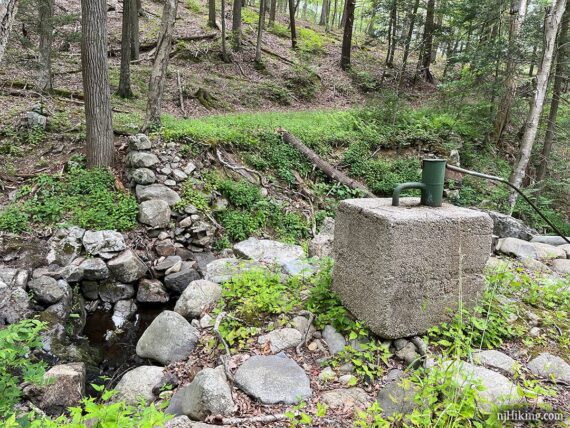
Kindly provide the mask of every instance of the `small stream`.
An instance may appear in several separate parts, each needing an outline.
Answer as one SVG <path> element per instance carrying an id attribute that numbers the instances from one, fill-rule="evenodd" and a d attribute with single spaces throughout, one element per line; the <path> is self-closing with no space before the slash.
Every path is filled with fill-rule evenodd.
<path id="1" fill-rule="evenodd" d="M 87 394 L 93 393 L 90 384 L 96 382 L 100 383 L 100 376 L 112 377 L 116 374 L 120 375 L 125 371 L 133 367 L 141 365 L 143 361 L 136 355 L 136 344 L 146 329 L 161 312 L 173 308 L 174 302 L 163 305 L 146 305 L 138 304 L 138 310 L 133 320 L 124 324 L 119 334 L 114 333 L 115 325 L 112 319 L 112 311 L 100 308 L 88 314 L 83 332 L 93 353 L 100 361 L 98 367 L 88 367 L 87 378 Z"/>

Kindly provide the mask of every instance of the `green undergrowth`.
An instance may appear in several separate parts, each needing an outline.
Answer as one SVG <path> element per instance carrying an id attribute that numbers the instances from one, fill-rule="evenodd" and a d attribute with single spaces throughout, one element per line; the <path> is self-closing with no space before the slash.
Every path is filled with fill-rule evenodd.
<path id="1" fill-rule="evenodd" d="M 63 223 L 71 224 L 92 229 L 114 229 L 123 231 L 131 229 L 137 225 L 136 217 L 138 210 L 135 198 L 129 194 L 115 189 L 114 178 L 110 171 L 102 169 L 85 170 L 80 159 L 77 163 L 69 162 L 67 171 L 62 174 L 54 175 L 41 175 L 35 179 L 33 185 L 22 186 L 18 191 L 15 201 L 8 205 L 4 210 L 0 211 L 0 230 L 17 233 L 29 230 L 35 225 L 53 225 Z"/>
<path id="2" fill-rule="evenodd" d="M 176 207 L 181 208 L 192 203 L 199 211 L 211 213 L 224 228 L 223 236 L 216 242 L 216 248 L 221 249 L 229 246 L 231 242 L 244 240 L 252 236 L 263 235 L 269 235 L 286 242 L 296 243 L 309 238 L 309 228 L 306 218 L 297 212 L 288 209 L 281 203 L 262 195 L 260 187 L 244 180 L 238 181 L 229 178 L 225 178 L 214 171 L 206 174 L 202 182 L 190 180 L 183 185 L 181 194 L 183 198 Z M 228 207 L 219 207 L 211 206 L 213 193 L 220 193 L 228 202 Z"/>

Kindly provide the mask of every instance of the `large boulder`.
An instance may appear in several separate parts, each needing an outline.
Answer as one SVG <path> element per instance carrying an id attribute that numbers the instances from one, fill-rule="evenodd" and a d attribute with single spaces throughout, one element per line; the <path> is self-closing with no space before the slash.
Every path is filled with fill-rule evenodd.
<path id="1" fill-rule="evenodd" d="M 106 230 L 102 231 L 86 231 L 82 239 L 83 245 L 88 253 L 92 255 L 100 255 L 105 258 L 113 255 L 108 253 L 114 253 L 122 251 L 127 248 L 122 234 L 118 232 L 110 230 Z"/>
<path id="2" fill-rule="evenodd" d="M 139 357 L 152 359 L 166 365 L 179 360 L 187 358 L 196 346 L 199 336 L 197 329 L 192 326 L 187 320 L 176 312 L 168 311 L 163 311 L 150 325 L 145 331 L 139 340 L 136 347 L 136 352 Z"/>
<path id="3" fill-rule="evenodd" d="M 381 408 L 385 417 L 389 417 L 395 414 L 408 414 L 420 406 L 415 400 L 415 397 L 418 392 L 418 387 L 410 382 L 395 380 L 386 384 L 379 392 L 377 396 L 377 401 Z"/>
<path id="4" fill-rule="evenodd" d="M 208 263 L 206 268 L 205 279 L 217 283 L 223 283 L 229 281 L 234 277 L 239 275 L 244 272 L 249 270 L 262 269 L 263 265 L 258 262 L 249 260 L 239 260 L 235 258 L 221 258 Z"/>
<path id="5" fill-rule="evenodd" d="M 130 172 L 130 177 L 136 184 L 147 185 L 155 183 L 156 179 L 156 175 L 155 175 L 154 171 L 148 168 L 138 168 Z"/>
<path id="6" fill-rule="evenodd" d="M 0 326 L 8 324 L 14 324 L 30 316 L 32 312 L 29 296 L 23 288 L 19 287 L 10 287 L 5 283 L 0 281 Z"/>
<path id="7" fill-rule="evenodd" d="M 493 211 L 486 211 L 493 221 L 493 234 L 501 238 L 515 238 L 527 241 L 531 240 L 533 236 L 537 234 L 537 231 L 524 224 L 521 220 L 516 219 L 511 216 Z"/>
<path id="8" fill-rule="evenodd" d="M 129 144 L 129 151 L 139 151 L 150 150 L 152 147 L 152 143 L 148 136 L 144 134 L 140 133 L 138 134 L 129 136 L 128 140 Z"/>
<path id="9" fill-rule="evenodd" d="M 163 376 L 163 367 L 153 366 L 140 366 L 125 373 L 115 388 L 118 394 L 115 396 L 115 400 L 124 402 L 130 405 L 135 405 L 139 403 L 141 399 L 148 403 L 154 401 L 156 397 L 153 392 L 154 389 L 162 384 Z"/>
<path id="10" fill-rule="evenodd" d="M 174 311 L 188 318 L 199 318 L 205 310 L 212 307 L 220 300 L 222 289 L 218 284 L 205 280 L 194 280 L 183 291 L 175 306 Z"/>
<path id="11" fill-rule="evenodd" d="M 335 223 L 334 219 L 327 217 L 324 221 L 319 234 L 315 235 L 313 239 L 309 242 L 309 257 L 317 257 L 321 258 L 326 257 L 332 257 L 333 253 L 334 235 L 334 227 Z"/>
<path id="12" fill-rule="evenodd" d="M 147 271 L 147 267 L 143 261 L 130 249 L 123 252 L 108 262 L 107 265 L 115 279 L 121 282 L 128 283 L 136 281 L 143 277 Z"/>
<path id="13" fill-rule="evenodd" d="M 41 276 L 30 281 L 28 285 L 34 296 L 39 303 L 50 305 L 56 303 L 62 299 L 64 295 L 64 290 L 58 286 L 57 282 L 54 278 L 47 276 Z"/>
<path id="14" fill-rule="evenodd" d="M 538 255 L 537 251 L 535 247 L 532 243 L 519 239 L 515 238 L 504 238 L 499 240 L 496 247 L 496 251 L 508 255 L 523 259 L 527 258 L 538 259 Z"/>
<path id="15" fill-rule="evenodd" d="M 168 226 L 170 222 L 171 210 L 168 202 L 158 199 L 152 199 L 142 202 L 139 206 L 139 212 L 138 219 L 140 223 L 153 227 L 160 228 L 164 228 Z"/>
<path id="16" fill-rule="evenodd" d="M 96 281 L 107 279 L 109 276 L 109 270 L 106 263 L 102 259 L 98 258 L 92 258 L 84 260 L 79 266 L 83 271 L 83 278 L 87 280 L 91 280 Z"/>
<path id="17" fill-rule="evenodd" d="M 570 274 L 570 259 L 556 259 L 554 260 L 553 260 L 551 265 L 553 270 L 563 275 Z"/>
<path id="18" fill-rule="evenodd" d="M 570 245 L 566 240 L 559 236 L 551 236 L 543 235 L 541 236 L 534 236 L 531 240 L 531 242 L 543 243 L 555 246 L 568 245 Z M 570 240 L 570 236 L 566 238 Z"/>
<path id="19" fill-rule="evenodd" d="M 528 363 L 529 370 L 536 375 L 549 380 L 553 380 L 570 384 L 570 365 L 561 358 L 549 353 L 542 353 Z"/>
<path id="20" fill-rule="evenodd" d="M 274 356 L 254 356 L 245 361 L 238 369 L 235 374 L 235 381 L 238 387 L 252 397 L 264 404 L 295 404 L 310 397 L 312 393 L 309 379 L 303 369 L 293 360 L 282 353 Z"/>
<path id="21" fill-rule="evenodd" d="M 154 184 L 146 186 L 137 185 L 135 191 L 137 199 L 142 202 L 154 199 L 162 200 L 166 202 L 171 206 L 175 205 L 181 199 L 178 193 L 164 185 L 160 184 Z"/>
<path id="22" fill-rule="evenodd" d="M 499 351 L 495 350 L 483 350 L 473 353 L 473 360 L 476 364 L 483 365 L 492 369 L 496 369 L 509 374 L 514 375 L 517 362 L 507 355 Z"/>
<path id="23" fill-rule="evenodd" d="M 536 242 L 530 242 L 535 247 L 537 254 L 538 259 L 545 260 L 561 258 L 563 259 L 566 258 L 566 251 L 560 246 L 555 246 L 548 244 Z"/>
<path id="24" fill-rule="evenodd" d="M 177 293 L 182 293 L 188 286 L 191 282 L 200 279 L 200 275 L 193 267 L 195 263 L 189 262 L 181 262 L 180 269 L 176 272 L 171 273 L 165 276 L 164 281 L 165 286 L 169 289 Z"/>
<path id="25" fill-rule="evenodd" d="M 165 303 L 169 301 L 169 295 L 167 290 L 159 280 L 155 279 L 142 279 L 139 283 L 136 298 L 137 301 L 143 303 Z"/>
<path id="26" fill-rule="evenodd" d="M 223 366 L 219 366 L 215 369 L 209 368 L 205 368 L 198 373 L 190 384 L 178 390 L 171 400 L 167 413 L 182 415 L 186 415 L 195 420 L 204 420 L 207 416 L 214 415 L 231 415 L 235 410 L 235 405 L 232 396 L 231 390 L 226 380 Z"/>
<path id="27" fill-rule="evenodd" d="M 80 255 L 83 246 L 82 243 L 82 239 L 85 233 L 84 229 L 77 227 L 69 227 L 71 228 L 58 230 L 48 242 L 49 251 L 46 257 L 48 264 L 54 263 L 63 266 L 67 266 Z"/>
<path id="28" fill-rule="evenodd" d="M 133 297 L 135 293 L 134 287 L 131 285 L 112 281 L 108 281 L 100 285 L 98 288 L 99 297 L 105 302 L 114 303 L 118 302 L 120 300 L 124 300 L 129 299 Z"/>
<path id="29" fill-rule="evenodd" d="M 450 363 L 454 381 L 462 388 L 470 388 L 474 385 L 481 385 L 484 389 L 478 393 L 477 400 L 478 407 L 484 412 L 490 412 L 494 406 L 505 406 L 507 407 L 515 405 L 522 401 L 522 397 L 519 392 L 517 386 L 500 373 L 478 366 L 465 362 L 464 361 Z"/>
<path id="30" fill-rule="evenodd" d="M 300 331 L 294 328 L 282 328 L 280 329 L 274 330 L 265 335 L 263 335 L 258 338 L 258 342 L 262 345 L 268 343 L 272 353 L 278 353 L 284 350 L 296 347 L 298 345 L 303 341 L 303 337 Z"/>
<path id="31" fill-rule="evenodd" d="M 85 391 L 85 385 L 86 369 L 84 363 L 68 363 L 54 366 L 44 374 L 44 378 L 47 384 L 41 388 L 41 395 L 38 406 L 45 412 L 50 415 L 58 415 L 62 413 L 70 407 L 79 405 Z"/>
<path id="32" fill-rule="evenodd" d="M 253 237 L 235 244 L 233 248 L 236 255 L 248 259 L 270 264 L 276 264 L 282 266 L 293 260 L 305 258 L 304 250 L 298 245 L 287 244 L 276 241 L 262 239 L 258 239 Z"/>
<path id="33" fill-rule="evenodd" d="M 127 154 L 126 160 L 126 164 L 130 167 L 135 168 L 149 168 L 159 163 L 159 160 L 157 156 L 151 153 L 140 151 L 132 151 Z"/>

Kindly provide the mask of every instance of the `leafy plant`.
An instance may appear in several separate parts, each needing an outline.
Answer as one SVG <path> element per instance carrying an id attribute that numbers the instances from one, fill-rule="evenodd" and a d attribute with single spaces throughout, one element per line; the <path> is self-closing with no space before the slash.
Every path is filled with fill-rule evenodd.
<path id="1" fill-rule="evenodd" d="M 36 349 L 41 347 L 40 332 L 45 328 L 44 324 L 36 320 L 27 319 L 15 324 L 10 325 L 0 330 L 0 397 L 0 418 L 8 418 L 13 412 L 13 406 L 18 403 L 22 393 L 21 386 L 23 382 L 28 382 L 38 384 L 42 382 L 45 369 L 45 364 L 34 357 L 32 352 Z"/>

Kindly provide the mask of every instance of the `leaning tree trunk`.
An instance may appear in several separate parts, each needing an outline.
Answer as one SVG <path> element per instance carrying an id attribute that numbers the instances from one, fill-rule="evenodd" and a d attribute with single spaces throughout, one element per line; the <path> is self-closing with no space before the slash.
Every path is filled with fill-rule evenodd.
<path id="1" fill-rule="evenodd" d="M 419 0 L 415 0 L 412 12 L 411 12 L 409 20 L 409 25 L 404 46 L 404 49 L 402 63 L 398 85 L 400 87 L 405 77 L 405 73 L 407 65 L 414 28 L 417 17 L 417 12 L 419 5 Z"/>
<path id="2" fill-rule="evenodd" d="M 0 4 L 0 63 L 3 57 L 8 40 L 11 28 L 16 14 L 17 8 L 17 0 L 3 0 Z"/>
<path id="3" fill-rule="evenodd" d="M 566 6 L 566 0 L 553 0 L 551 8 L 545 21 L 544 50 L 542 62 L 536 78 L 536 89 L 533 102 L 526 121 L 525 131 L 521 140 L 520 150 L 510 179 L 510 183 L 515 186 L 520 187 L 522 183 L 529 160 L 538 129 L 540 117 L 542 113 L 544 105 L 555 47 L 557 34 L 560 27 L 561 20 Z M 509 198 L 511 213 L 514 208 L 518 195 L 514 191 Z"/>
<path id="4" fill-rule="evenodd" d="M 257 38 L 256 49 L 255 62 L 259 67 L 262 63 L 261 53 L 263 29 L 263 24 L 265 20 L 265 4 L 266 0 L 260 0 L 259 18 L 258 27 Z"/>
<path id="5" fill-rule="evenodd" d="M 427 5 L 426 19 L 425 21 L 423 38 L 422 42 L 423 44 L 420 59 L 420 66 L 417 72 L 425 81 L 432 83 L 435 81 L 430 70 L 433 44 L 434 20 L 434 16 L 435 0 L 428 0 Z"/>
<path id="6" fill-rule="evenodd" d="M 114 148 L 113 143 L 113 135 L 107 55 L 107 5 L 106 0 L 81 0 L 82 37 L 81 52 L 84 98 L 85 108 L 86 128 L 87 168 L 100 167 L 108 167 L 112 165 Z"/>
<path id="7" fill-rule="evenodd" d="M 215 0 L 208 0 L 208 26 L 212 28 L 216 28 L 217 27 L 216 22 L 216 7 Z"/>
<path id="8" fill-rule="evenodd" d="M 39 0 L 38 4 L 39 22 L 39 32 L 40 36 L 39 45 L 39 62 L 38 83 L 38 87 L 42 92 L 47 91 L 47 92 L 51 91 L 53 87 L 52 78 L 52 54 L 53 32 L 54 0 Z"/>
<path id="9" fill-rule="evenodd" d="M 131 26 L 131 50 L 131 60 L 135 61 L 139 59 L 140 51 L 140 45 L 139 22 L 139 14 L 142 9 L 142 3 L 138 0 L 134 0 L 134 2 L 131 6 L 130 14 Z"/>
<path id="10" fill-rule="evenodd" d="M 132 51 L 133 31 L 134 31 L 132 19 L 133 10 L 138 15 L 136 4 L 136 0 L 123 0 L 122 32 L 121 45 L 121 57 L 120 72 L 119 85 L 117 93 L 121 98 L 133 98 L 132 88 L 131 90 L 130 66 Z"/>
<path id="11" fill-rule="evenodd" d="M 241 50 L 241 37 L 242 15 L 242 8 L 243 0 L 233 0 L 232 21 L 232 40 L 233 50 L 237 52 Z"/>
<path id="12" fill-rule="evenodd" d="M 145 123 L 143 130 L 160 125 L 161 104 L 164 86 L 171 48 L 178 3 L 178 0 L 166 0 L 164 6 L 159 37 L 158 41 L 149 84 L 149 91 Z"/>
<path id="13" fill-rule="evenodd" d="M 296 31 L 295 12 L 295 0 L 288 0 L 289 11 L 290 21 L 291 43 L 292 49 L 296 49 L 297 47 L 297 35 Z"/>
<path id="14" fill-rule="evenodd" d="M 230 57 L 228 53 L 226 39 L 226 19 L 225 14 L 226 6 L 226 0 L 221 0 L 221 40 L 222 56 L 222 60 L 227 63 L 230 62 Z"/>
<path id="15" fill-rule="evenodd" d="M 350 68 L 351 60 L 352 39 L 353 27 L 355 4 L 355 0 L 346 0 L 346 21 L 344 29 L 342 44 L 341 61 L 340 65 L 343 70 L 347 70 Z"/>
<path id="16" fill-rule="evenodd" d="M 553 88 L 552 89 L 552 100 L 550 104 L 547 127 L 542 150 L 541 161 L 538 168 L 536 178 L 537 182 L 543 181 L 547 175 L 549 159 L 556 136 L 556 124 L 562 90 L 563 82 L 567 77 L 567 66 L 566 62 L 568 59 L 568 28 L 570 17 L 570 9 L 567 9 L 562 18 L 561 28 L 557 43 L 556 65 Z"/>
<path id="17" fill-rule="evenodd" d="M 391 5 L 389 25 L 388 38 L 388 46 L 386 59 L 384 64 L 388 67 L 393 67 L 393 62 L 395 50 L 396 36 L 397 4 L 397 0 L 393 0 Z"/>
<path id="18" fill-rule="evenodd" d="M 511 8 L 510 13 L 511 17 L 509 31 L 509 51 L 506 69 L 506 77 L 503 86 L 505 89 L 497 110 L 490 139 L 492 145 L 498 145 L 501 141 L 505 129 L 509 121 L 511 112 L 511 108 L 515 98 L 517 87 L 517 65 L 518 57 L 516 48 L 521 27 L 525 17 L 527 8 L 527 0 L 511 0 Z"/>

